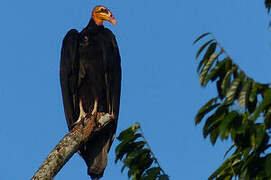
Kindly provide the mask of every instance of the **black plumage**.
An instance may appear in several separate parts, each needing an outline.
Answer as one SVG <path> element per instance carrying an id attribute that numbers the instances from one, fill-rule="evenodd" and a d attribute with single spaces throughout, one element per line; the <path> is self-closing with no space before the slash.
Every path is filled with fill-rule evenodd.
<path id="1" fill-rule="evenodd" d="M 103 174 L 105 168 L 107 164 L 107 154 L 113 141 L 117 125 L 119 111 L 121 84 L 121 65 L 119 51 L 115 37 L 111 31 L 102 25 L 97 25 L 93 19 L 91 19 L 88 25 L 80 33 L 74 29 L 70 30 L 66 35 L 63 41 L 61 54 L 60 77 L 65 114 L 69 130 L 71 130 L 74 123 L 78 120 L 80 113 L 80 102 L 85 113 L 93 113 L 95 99 L 97 102 L 97 112 L 104 112 L 114 115 L 115 119 L 112 121 L 104 128 L 92 136 L 89 141 L 80 148 L 79 152 L 85 161 L 88 167 L 88 174 L 94 179 L 100 178 Z"/>

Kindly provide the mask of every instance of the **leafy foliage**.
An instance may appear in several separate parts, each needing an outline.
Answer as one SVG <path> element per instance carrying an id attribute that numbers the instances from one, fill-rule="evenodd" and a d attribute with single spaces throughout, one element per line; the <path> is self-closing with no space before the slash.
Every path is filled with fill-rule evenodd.
<path id="1" fill-rule="evenodd" d="M 159 164 L 143 135 L 140 124 L 135 124 L 123 131 L 122 131 L 117 139 L 121 142 L 116 148 L 115 151 L 116 155 L 115 164 L 119 161 L 123 161 L 123 166 L 121 171 L 123 172 L 126 167 L 128 168 L 128 177 L 134 180 L 168 180 L 169 178 L 165 173 Z"/>
<path id="2" fill-rule="evenodd" d="M 269 12 L 270 12 L 271 6 L 271 0 L 265 0 L 265 5 L 268 11 Z"/>
<path id="3" fill-rule="evenodd" d="M 198 66 L 199 79 L 202 86 L 206 87 L 209 82 L 216 82 L 217 91 L 218 95 L 210 100 L 204 105 L 200 109 L 197 114 L 195 120 L 196 125 L 205 119 L 205 123 L 203 129 L 204 138 L 209 137 L 212 144 L 214 145 L 219 137 L 222 140 L 231 139 L 233 143 L 232 147 L 226 152 L 226 156 L 231 151 L 231 155 L 225 161 L 208 179 L 231 179 L 235 177 L 242 179 L 271 179 L 271 155 L 270 151 L 271 109 L 271 89 L 269 84 L 265 84 L 254 81 L 251 77 L 248 77 L 242 69 L 236 64 L 233 61 L 227 53 L 215 38 L 212 33 L 206 33 L 196 39 L 196 43 L 205 38 L 210 38 L 200 47 L 196 57 L 201 59 Z"/>
<path id="4" fill-rule="evenodd" d="M 271 179 L 271 152 L 269 148 L 271 147 L 270 141 L 271 125 L 271 89 L 269 84 L 258 83 L 246 75 L 224 50 L 214 37 L 213 34 L 208 32 L 201 35 L 194 41 L 194 45 L 207 36 L 212 38 L 208 40 L 199 48 L 195 58 L 199 58 L 202 53 L 203 55 L 198 66 L 197 71 L 200 77 L 200 83 L 205 88 L 209 82 L 216 82 L 217 91 L 218 95 L 210 100 L 199 109 L 194 122 L 198 124 L 205 118 L 205 123 L 203 129 L 203 134 L 205 138 L 209 136 L 211 143 L 215 146 L 217 139 L 226 140 L 230 138 L 234 144 L 225 152 L 225 158 L 231 151 L 231 155 L 223 163 L 208 179 L 227 180 L 238 178 L 242 180 L 251 179 L 260 180 Z M 169 178 L 160 166 L 143 135 L 139 132 L 141 129 L 139 124 L 135 124 L 121 133 L 118 138 L 121 142 L 116 149 L 116 158 L 115 162 L 123 161 L 122 173 L 125 168 L 128 168 L 128 177 L 134 180 L 168 180 Z M 271 7 L 271 0 L 265 0 L 265 5 L 269 14 Z"/>

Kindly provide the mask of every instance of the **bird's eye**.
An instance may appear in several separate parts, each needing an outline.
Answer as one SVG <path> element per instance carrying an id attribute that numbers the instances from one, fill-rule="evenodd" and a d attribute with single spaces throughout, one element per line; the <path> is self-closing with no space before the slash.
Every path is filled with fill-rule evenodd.
<path id="1" fill-rule="evenodd" d="M 106 8 L 102 8 L 101 7 L 100 12 L 104 13 L 108 13 L 108 10 Z"/>

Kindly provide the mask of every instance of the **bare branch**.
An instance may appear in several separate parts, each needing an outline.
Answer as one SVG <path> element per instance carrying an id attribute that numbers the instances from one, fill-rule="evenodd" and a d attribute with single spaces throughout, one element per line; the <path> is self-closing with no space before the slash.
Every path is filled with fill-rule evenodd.
<path id="1" fill-rule="evenodd" d="M 74 153 L 78 151 L 82 144 L 87 141 L 93 132 L 98 130 L 102 128 L 111 121 L 112 118 L 109 114 L 99 113 L 98 112 L 97 116 L 90 116 L 83 119 L 81 123 L 76 124 L 74 128 L 66 135 L 63 138 L 56 146 L 47 157 L 39 169 L 34 175 L 31 180 L 51 180 L 60 170 L 68 160 L 72 157 Z M 95 120 L 95 118 L 99 119 L 97 124 Z"/>

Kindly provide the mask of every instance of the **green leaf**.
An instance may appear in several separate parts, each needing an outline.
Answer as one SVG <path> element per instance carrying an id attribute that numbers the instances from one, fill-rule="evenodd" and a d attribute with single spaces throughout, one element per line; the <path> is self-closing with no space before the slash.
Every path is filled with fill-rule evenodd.
<path id="1" fill-rule="evenodd" d="M 212 33 L 208 32 L 206 33 L 205 33 L 198 37 L 193 43 L 194 44 L 198 42 L 199 40 L 208 35 Z"/>
<path id="2" fill-rule="evenodd" d="M 206 63 L 210 60 L 210 56 L 215 52 L 217 43 L 215 43 L 215 42 L 211 44 L 208 48 L 203 58 L 200 62 L 197 69 L 197 72 L 199 72 L 200 70 L 202 71 L 200 73 L 201 74 L 203 70 L 204 69 L 201 70 L 201 69 L 201 67 L 206 65 Z"/>
<path id="3" fill-rule="evenodd" d="M 252 82 L 252 89 L 249 97 L 249 101 L 252 102 L 254 101 L 257 95 L 257 89 L 258 91 L 257 82 L 256 84 L 253 80 Z"/>
<path id="4" fill-rule="evenodd" d="M 122 143 L 118 145 L 115 150 L 116 157 L 115 162 L 115 163 L 119 162 L 117 161 L 122 159 L 124 155 L 127 151 L 129 147 L 129 144 L 127 143 Z"/>
<path id="5" fill-rule="evenodd" d="M 217 63 L 207 76 L 206 79 L 207 82 L 210 80 L 214 81 L 221 73 L 221 71 L 224 67 L 226 62 L 226 59 L 225 59 L 222 61 Z"/>
<path id="6" fill-rule="evenodd" d="M 221 85 L 223 81 L 224 77 L 219 76 L 219 80 L 217 80 L 216 85 L 218 96 L 221 100 L 223 100 L 225 96 L 225 93 L 222 91 L 221 86 Z"/>
<path id="7" fill-rule="evenodd" d="M 212 173 L 208 179 L 209 180 L 218 179 L 218 176 L 219 178 L 222 174 L 223 176 L 223 174 L 229 167 L 231 165 L 229 161 L 227 160 L 213 173 Z"/>
<path id="8" fill-rule="evenodd" d="M 256 145 L 256 135 L 253 133 L 251 133 L 250 136 L 250 143 L 252 147 L 255 147 Z"/>
<path id="9" fill-rule="evenodd" d="M 121 173 L 123 173 L 124 169 L 127 167 L 124 163 L 121 169 Z"/>
<path id="10" fill-rule="evenodd" d="M 244 84 L 239 96 L 238 101 L 238 103 L 240 107 L 241 108 L 246 105 L 247 107 L 248 102 L 249 92 L 251 85 L 251 81 L 247 80 L 249 81 L 244 82 L 246 83 Z"/>
<path id="11" fill-rule="evenodd" d="M 151 152 L 147 149 L 141 149 L 137 151 L 133 151 L 127 155 L 127 157 L 123 160 L 124 164 L 125 164 L 129 167 L 131 167 L 131 166 L 133 162 L 134 161 L 135 161 L 145 154 Z"/>
<path id="12" fill-rule="evenodd" d="M 244 74 L 242 73 L 240 73 L 237 78 L 235 78 L 226 94 L 227 101 L 230 103 L 232 103 L 236 97 L 237 96 L 237 92 L 238 88 L 244 77 Z"/>
<path id="13" fill-rule="evenodd" d="M 209 70 L 210 69 L 217 58 L 217 55 L 213 53 L 210 57 L 208 61 L 206 63 L 201 72 L 200 77 L 200 82 L 202 86 L 206 86 L 207 83 L 206 78 L 207 74 Z"/>
<path id="14" fill-rule="evenodd" d="M 142 156 L 141 156 L 137 164 L 136 165 L 138 168 L 142 170 L 142 173 L 152 165 L 154 161 L 154 158 L 150 156 L 152 155 L 150 153 L 146 153 Z"/>
<path id="15" fill-rule="evenodd" d="M 220 177 L 224 177 L 220 179 L 223 179 L 224 180 L 225 177 L 222 176 L 230 176 L 230 177 L 234 175 L 233 169 L 233 165 L 235 162 L 235 164 L 239 162 L 240 162 L 241 156 L 241 154 L 239 153 L 235 154 L 234 154 L 229 158 L 225 161 L 224 162 L 208 179 L 208 180 L 219 179 Z"/>
<path id="16" fill-rule="evenodd" d="M 219 135 L 219 131 L 217 127 L 216 129 L 217 125 L 214 125 L 215 129 L 214 127 L 210 133 L 210 140 L 213 146 L 214 145 L 215 145 L 217 139 Z"/>
<path id="17" fill-rule="evenodd" d="M 270 13 L 271 5 L 271 0 L 265 0 L 265 5 L 267 9 L 268 13 Z"/>
<path id="18" fill-rule="evenodd" d="M 125 142 L 121 143 L 116 147 L 115 152 L 116 156 L 115 163 L 119 162 L 118 161 L 118 160 L 122 160 L 123 156 L 126 154 L 128 154 L 132 152 L 133 151 L 135 151 L 143 148 L 146 144 L 146 142 L 144 141 L 139 141 L 137 142 Z"/>
<path id="19" fill-rule="evenodd" d="M 221 87 L 221 88 L 223 92 L 223 94 L 227 94 L 226 93 L 230 85 L 231 79 L 231 77 L 234 71 L 236 71 L 236 67 L 234 66 L 235 67 L 231 67 L 233 68 L 229 70 L 226 74 L 222 82 Z"/>
<path id="20" fill-rule="evenodd" d="M 253 102 L 248 101 L 247 108 L 249 113 L 253 113 L 255 110 L 258 103 L 257 96 L 255 96 L 255 98 Z"/>
<path id="21" fill-rule="evenodd" d="M 228 56 L 224 59 L 226 60 L 225 69 L 227 72 L 231 69 L 232 69 L 233 65 L 232 59 Z"/>
<path id="22" fill-rule="evenodd" d="M 203 59 L 205 59 L 209 60 L 211 55 L 214 53 L 215 53 L 216 48 L 217 44 L 218 43 L 214 42 L 213 43 L 212 42 L 206 51 L 205 55 L 204 55 Z"/>
<path id="23" fill-rule="evenodd" d="M 268 89 L 265 94 L 266 94 L 260 104 L 255 110 L 253 113 L 252 117 L 250 119 L 253 121 L 257 119 L 255 118 L 258 118 L 261 112 L 263 112 L 265 109 L 266 108 L 270 106 L 271 104 L 271 89 Z"/>
<path id="24" fill-rule="evenodd" d="M 257 149 L 261 144 L 265 135 L 265 129 L 263 124 L 262 124 L 256 127 L 256 136 L 255 143 Z"/>
<path id="25" fill-rule="evenodd" d="M 140 128 L 140 125 L 139 124 L 135 124 L 130 127 L 122 131 L 118 137 L 116 138 L 119 139 L 121 141 L 126 141 L 124 140 L 128 141 L 127 140 L 134 137 L 134 133 Z"/>
<path id="26" fill-rule="evenodd" d="M 159 178 L 159 180 L 169 180 L 169 177 L 166 175 L 161 175 Z"/>
<path id="27" fill-rule="evenodd" d="M 224 155 L 224 159 L 230 151 L 235 147 L 235 144 L 231 145 L 231 146 L 226 152 Z"/>
<path id="28" fill-rule="evenodd" d="M 264 117 L 264 123 L 266 127 L 266 128 L 270 129 L 268 128 L 271 128 L 271 109 L 270 107 L 267 111 L 267 112 Z"/>
<path id="29" fill-rule="evenodd" d="M 249 179 L 248 170 L 247 166 L 246 168 L 245 166 L 242 170 L 241 174 L 240 172 L 240 176 L 239 180 L 245 180 Z"/>
<path id="30" fill-rule="evenodd" d="M 265 164 L 264 168 L 265 166 L 265 173 L 268 174 L 266 175 L 270 177 L 271 175 L 271 155 L 270 154 L 266 156 Z"/>
<path id="31" fill-rule="evenodd" d="M 130 177 L 134 177 L 131 179 L 135 180 L 139 179 L 135 177 L 139 176 L 137 175 L 140 174 L 140 170 L 135 167 L 130 167 L 128 171 L 128 175 L 129 179 Z"/>
<path id="32" fill-rule="evenodd" d="M 134 133 L 136 134 L 128 134 L 122 138 L 122 142 L 132 142 L 141 137 L 143 136 L 139 133 Z"/>
<path id="33" fill-rule="evenodd" d="M 140 178 L 140 180 L 156 180 L 154 179 L 158 178 L 159 175 L 161 170 L 160 167 L 154 167 L 149 169 L 144 173 L 143 178 Z"/>
<path id="34" fill-rule="evenodd" d="M 237 111 L 231 111 L 233 112 L 228 113 L 223 120 L 219 127 L 219 133 L 221 140 L 226 139 L 227 139 L 230 131 L 230 125 L 237 116 L 239 115 Z"/>
<path id="35" fill-rule="evenodd" d="M 244 133 L 247 126 L 246 126 L 248 121 L 247 120 L 247 119 L 244 114 L 245 113 L 239 113 L 239 115 L 235 117 L 233 122 L 232 123 L 231 138 L 235 141 L 237 133 L 238 134 L 242 134 Z"/>
<path id="36" fill-rule="evenodd" d="M 213 130 L 217 128 L 219 124 L 222 119 L 221 116 L 223 115 L 219 116 L 218 116 L 214 114 L 215 115 L 210 116 L 207 120 L 203 128 L 203 135 L 205 139 L 212 131 Z"/>
<path id="37" fill-rule="evenodd" d="M 215 81 L 218 77 L 219 78 L 216 82 L 216 86 L 218 94 L 218 97 L 222 100 L 224 99 L 225 95 L 226 95 L 224 90 L 222 89 L 222 85 L 223 81 L 225 78 L 226 73 L 231 69 L 231 65 L 232 63 L 230 59 L 231 58 L 226 57 L 221 63 L 222 63 L 218 70 L 216 71 L 218 72 L 215 72 L 216 68 L 216 65 L 211 72 L 207 75 L 207 78 L 205 79 L 209 80 L 209 78 L 208 76 L 211 76 L 211 81 Z M 212 75 L 212 71 L 213 71 L 214 71 L 214 75 Z"/>
<path id="38" fill-rule="evenodd" d="M 198 58 L 198 57 L 203 50 L 213 41 L 215 41 L 213 39 L 208 41 L 204 44 L 202 45 L 204 46 L 201 46 L 196 55 L 196 58 Z"/>
<path id="39" fill-rule="evenodd" d="M 208 59 L 202 59 L 199 64 L 197 68 L 197 73 L 198 73 L 203 70 L 201 70 L 201 69 L 204 64 L 206 63 Z"/>
<path id="40" fill-rule="evenodd" d="M 225 114 L 228 112 L 228 106 L 224 105 L 221 105 L 215 112 L 215 113 L 208 118 L 205 123 L 203 129 L 203 134 L 205 139 L 209 133 L 213 131 L 212 130 L 216 129 L 223 119 Z"/>
<path id="41" fill-rule="evenodd" d="M 115 150 L 116 156 L 115 162 L 118 162 L 118 160 L 122 160 L 123 164 L 121 170 L 122 173 L 127 166 L 128 170 L 128 177 L 132 179 L 133 180 L 148 180 L 157 179 L 159 178 L 161 174 L 160 175 L 161 170 L 159 164 L 154 161 L 156 159 L 153 155 L 153 154 L 149 148 L 149 147 L 145 146 L 147 142 L 146 143 L 145 139 L 142 134 L 137 132 L 140 127 L 140 124 L 136 124 L 126 129 L 122 132 L 121 133 L 118 138 L 121 142 L 116 148 Z M 156 164 L 159 168 L 158 174 L 159 175 L 155 174 L 154 170 L 148 169 L 154 164 L 152 163 L 156 163 Z M 140 142 L 139 140 L 138 142 L 138 137 L 142 137 Z M 147 171 L 150 174 L 146 174 Z M 157 176 L 154 178 L 152 177 Z"/>
<path id="42" fill-rule="evenodd" d="M 197 114 L 195 118 L 195 124 L 196 124 L 200 123 L 202 119 L 205 115 L 211 111 L 219 105 L 219 103 L 216 103 L 217 99 L 218 98 L 212 98 L 212 99 L 208 101 L 205 105 L 201 107 Z M 213 104 L 214 103 L 216 104 Z"/>

